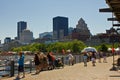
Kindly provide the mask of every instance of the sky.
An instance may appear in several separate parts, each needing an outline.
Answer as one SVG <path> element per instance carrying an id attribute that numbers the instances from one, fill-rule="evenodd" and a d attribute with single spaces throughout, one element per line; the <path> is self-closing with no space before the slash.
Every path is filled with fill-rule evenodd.
<path id="1" fill-rule="evenodd" d="M 11 37 L 13 40 L 17 35 L 17 22 L 22 21 L 26 21 L 27 23 L 27 27 L 31 32 L 32 30 L 34 38 L 38 38 L 40 33 L 53 31 L 53 20 L 52 22 L 53 17 L 59 16 L 68 17 L 69 19 L 69 27 L 71 27 L 75 28 L 80 18 L 83 18 L 88 26 L 88 27 L 90 31 L 93 35 L 100 33 L 104 33 L 106 30 L 111 28 L 111 22 L 107 21 L 107 18 L 109 18 L 112 16 L 111 13 L 101 13 L 100 14 L 99 9 L 108 7 L 108 6 L 105 1 L 106 0 L 0 0 L 0 39 L 2 42 L 3 44 L 5 37 Z"/>

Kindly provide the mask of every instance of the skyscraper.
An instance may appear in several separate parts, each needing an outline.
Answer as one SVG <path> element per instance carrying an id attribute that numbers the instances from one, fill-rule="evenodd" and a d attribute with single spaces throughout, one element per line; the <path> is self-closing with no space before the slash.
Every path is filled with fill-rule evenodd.
<path id="1" fill-rule="evenodd" d="M 5 45 L 6 43 L 10 43 L 11 42 L 11 38 L 10 37 L 6 37 L 4 40 Z"/>
<path id="2" fill-rule="evenodd" d="M 20 36 L 23 30 L 27 28 L 27 22 L 21 21 L 17 23 L 17 36 L 18 40 L 20 40 Z"/>
<path id="3" fill-rule="evenodd" d="M 58 17 L 54 17 L 53 20 L 53 38 L 56 39 L 63 39 L 65 37 L 63 36 L 68 36 L 68 18 L 67 17 L 63 17 L 57 16 Z"/>

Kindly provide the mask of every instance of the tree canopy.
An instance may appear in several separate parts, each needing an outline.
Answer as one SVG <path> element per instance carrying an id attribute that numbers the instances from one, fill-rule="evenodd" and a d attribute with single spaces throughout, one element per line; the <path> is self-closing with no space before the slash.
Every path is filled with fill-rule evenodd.
<path id="1" fill-rule="evenodd" d="M 52 51 L 58 53 L 62 53 L 62 52 L 64 48 L 65 53 L 67 50 L 71 50 L 73 53 L 77 53 L 81 52 L 81 51 L 85 46 L 85 45 L 82 41 L 74 40 L 73 41 L 65 42 L 58 42 L 47 44 L 39 43 L 35 43 L 28 45 L 15 48 L 12 49 L 12 50 L 17 52 L 20 51 L 29 51 L 33 52 L 37 51 L 48 52 Z"/>

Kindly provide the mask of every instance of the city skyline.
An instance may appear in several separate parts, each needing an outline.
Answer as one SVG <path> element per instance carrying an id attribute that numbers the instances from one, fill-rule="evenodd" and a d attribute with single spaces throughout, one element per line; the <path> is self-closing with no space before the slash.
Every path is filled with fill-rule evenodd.
<path id="1" fill-rule="evenodd" d="M 87 24 L 89 29 L 93 35 L 99 33 L 105 32 L 105 30 L 110 28 L 111 27 L 111 22 L 109 22 L 108 23 L 107 18 L 111 17 L 111 13 L 100 13 L 99 10 L 100 8 L 104 8 L 108 7 L 105 1 L 106 0 L 94 0 L 90 1 L 86 0 L 81 1 L 79 0 L 72 0 L 70 1 L 66 0 L 62 0 L 58 1 L 54 0 L 48 1 L 50 0 L 35 0 L 37 1 L 29 0 L 22 0 L 18 1 L 14 0 L 4 0 L 0 1 L 0 18 L 0 40 L 4 41 L 5 37 L 11 37 L 12 39 L 17 36 L 17 22 L 22 21 L 23 21 L 27 22 L 28 26 L 26 27 L 29 29 L 33 32 L 34 38 L 38 38 L 40 33 L 54 31 L 52 30 L 53 26 L 52 21 L 53 17 L 59 16 L 68 17 L 69 21 L 69 27 L 71 27 L 75 28 L 79 19 L 82 17 L 85 21 Z"/>

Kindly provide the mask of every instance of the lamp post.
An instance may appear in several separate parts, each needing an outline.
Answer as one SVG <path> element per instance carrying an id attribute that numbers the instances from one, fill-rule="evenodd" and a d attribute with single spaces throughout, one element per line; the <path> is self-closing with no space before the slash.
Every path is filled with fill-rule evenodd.
<path id="1" fill-rule="evenodd" d="M 114 22 L 112 19 L 112 25 L 113 27 L 111 29 L 110 40 L 111 43 L 112 41 L 112 50 L 113 60 L 113 64 L 111 65 L 113 65 L 111 69 L 109 70 L 112 71 L 116 71 L 117 69 L 115 66 L 114 58 L 115 52 L 114 48 L 114 44 L 116 40 L 115 38 L 116 32 L 117 31 L 113 28 L 115 26 L 113 26 Z M 113 19 L 114 14 L 113 16 L 113 11 L 112 13 L 112 17 Z"/>
<path id="2" fill-rule="evenodd" d="M 110 38 L 112 43 L 112 50 L 113 60 L 113 64 L 111 65 L 113 65 L 111 69 L 109 70 L 112 71 L 116 71 L 117 69 L 115 66 L 115 60 L 114 62 L 115 54 L 114 44 L 115 42 L 115 37 L 116 33 L 114 32 L 113 31 L 110 37 L 112 38 Z"/>

